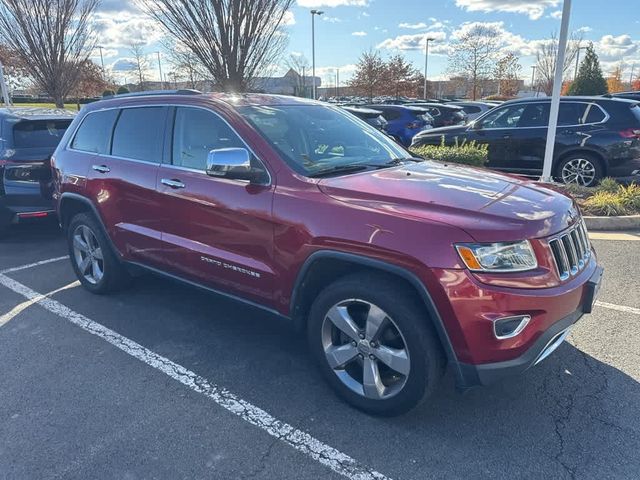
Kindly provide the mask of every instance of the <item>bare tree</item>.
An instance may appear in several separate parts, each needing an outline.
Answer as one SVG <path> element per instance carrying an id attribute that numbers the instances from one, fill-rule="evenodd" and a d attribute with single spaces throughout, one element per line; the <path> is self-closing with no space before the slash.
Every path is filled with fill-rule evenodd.
<path id="1" fill-rule="evenodd" d="M 84 98 L 100 96 L 109 85 L 109 83 L 104 79 L 102 68 L 88 58 L 81 66 L 79 73 L 79 77 L 73 89 L 70 93 L 75 96 L 78 109 L 80 108 L 80 99 Z"/>
<path id="2" fill-rule="evenodd" d="M 376 95 L 383 93 L 385 86 L 385 63 L 377 52 L 373 51 L 369 51 L 362 54 L 356 66 L 356 69 L 350 82 L 350 86 L 357 94 L 367 96 L 370 100 Z"/>
<path id="3" fill-rule="evenodd" d="M 522 68 L 519 62 L 519 58 L 514 53 L 510 52 L 497 61 L 494 71 L 494 76 L 498 83 L 498 94 L 504 97 L 514 97 L 517 95 L 519 87 L 519 78 Z"/>
<path id="4" fill-rule="evenodd" d="M 57 107 L 63 107 L 65 98 L 73 88 L 78 79 L 78 73 L 84 61 L 89 57 L 93 44 L 89 20 L 97 5 L 99 0 L 0 0 L 0 40 L 11 48 L 22 60 L 26 69 L 37 85 L 45 91 L 54 101 Z"/>
<path id="5" fill-rule="evenodd" d="M 144 91 L 144 82 L 146 82 L 146 73 L 149 68 L 149 61 L 147 56 L 143 50 L 142 44 L 138 43 L 133 43 L 130 48 L 129 51 L 131 55 L 135 70 L 138 76 L 139 84 L 139 89 Z"/>
<path id="6" fill-rule="evenodd" d="M 457 39 L 453 46 L 453 50 L 450 58 L 449 69 L 451 73 L 468 79 L 472 88 L 472 99 L 476 100 L 479 89 L 482 83 L 488 79 L 493 69 L 499 52 L 500 38 L 499 34 L 494 28 L 479 24 L 472 27 Z"/>
<path id="7" fill-rule="evenodd" d="M 32 84 L 32 80 L 30 77 L 23 60 L 15 51 L 8 46 L 0 43 L 0 61 L 4 68 L 5 81 L 11 90 Z"/>
<path id="8" fill-rule="evenodd" d="M 310 70 L 310 65 L 308 60 L 303 54 L 291 54 L 286 61 L 286 65 L 297 73 L 296 79 L 297 83 L 295 86 L 296 95 L 300 95 L 305 96 L 305 92 Z"/>
<path id="9" fill-rule="evenodd" d="M 196 56 L 214 80 L 222 89 L 230 91 L 244 91 L 250 88 L 251 81 L 280 56 L 288 38 L 280 31 L 286 14 L 294 0 L 137 0 L 144 10 L 164 27 L 168 35 L 176 39 Z"/>
<path id="10" fill-rule="evenodd" d="M 385 83 L 395 97 L 398 98 L 402 96 L 413 97 L 419 93 L 420 86 L 423 85 L 424 78 L 411 63 L 407 62 L 406 58 L 400 54 L 391 57 L 385 64 L 384 73 Z"/>
<path id="11" fill-rule="evenodd" d="M 552 33 L 549 39 L 541 43 L 536 54 L 536 73 L 537 83 L 540 89 L 548 95 L 552 95 L 559 44 L 556 33 Z M 567 44 L 567 48 L 563 68 L 563 79 L 566 79 L 575 60 L 582 38 L 579 34 L 573 33 Z"/>
<path id="12" fill-rule="evenodd" d="M 174 71 L 170 73 L 176 86 L 178 81 L 185 81 L 187 88 L 193 89 L 197 89 L 199 85 L 206 77 L 206 72 L 202 64 L 194 53 L 174 39 L 165 39 L 162 43 L 170 64 Z"/>

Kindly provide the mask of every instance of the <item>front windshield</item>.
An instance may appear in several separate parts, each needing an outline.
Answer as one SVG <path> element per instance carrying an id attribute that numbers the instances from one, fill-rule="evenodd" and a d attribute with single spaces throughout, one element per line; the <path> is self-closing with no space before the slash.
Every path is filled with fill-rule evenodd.
<path id="1" fill-rule="evenodd" d="M 409 153 L 385 135 L 349 113 L 335 107 L 311 104 L 307 105 L 260 106 L 248 106 L 239 108 L 240 113 L 256 128 L 297 172 L 307 176 L 314 176 L 333 171 L 338 171 L 352 167 L 373 168 L 391 165 L 399 160 L 412 157 Z"/>

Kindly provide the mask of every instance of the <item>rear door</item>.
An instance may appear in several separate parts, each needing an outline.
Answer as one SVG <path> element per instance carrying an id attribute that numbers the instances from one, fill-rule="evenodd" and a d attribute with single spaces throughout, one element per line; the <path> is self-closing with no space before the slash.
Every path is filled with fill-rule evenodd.
<path id="1" fill-rule="evenodd" d="M 163 142 L 168 108 L 160 106 L 138 106 L 90 113 L 83 122 L 78 133 L 85 127 L 87 136 L 98 135 L 103 143 L 92 157 L 87 177 L 87 193 L 97 207 L 112 240 L 117 248 L 127 259 L 153 265 L 162 265 L 160 230 L 158 229 L 159 213 L 162 209 L 156 189 L 156 180 L 163 153 Z M 77 135 L 71 148 L 79 148 Z"/>
<path id="2" fill-rule="evenodd" d="M 550 109 L 550 102 L 533 102 L 527 104 L 515 128 L 511 134 L 511 154 L 505 165 L 507 171 L 529 176 L 536 177 L 541 175 L 544 161 Z M 562 114 L 566 105 L 561 103 L 560 110 L 560 120 L 562 120 Z M 559 123 L 558 135 L 562 135 L 562 128 Z"/>
<path id="3" fill-rule="evenodd" d="M 171 115 L 173 127 L 172 139 L 168 162 L 160 167 L 156 188 L 162 197 L 163 204 L 161 229 L 165 256 L 172 272 L 180 276 L 214 288 L 244 295 L 259 302 L 269 301 L 272 297 L 276 282 L 273 266 L 273 235 L 272 206 L 274 186 L 268 174 L 264 184 L 251 184 L 247 181 L 211 177 L 205 173 L 208 151 L 223 148 L 249 148 L 221 116 L 211 110 L 185 106 L 174 108 Z M 253 167 L 267 170 L 258 158 L 252 154 Z"/>

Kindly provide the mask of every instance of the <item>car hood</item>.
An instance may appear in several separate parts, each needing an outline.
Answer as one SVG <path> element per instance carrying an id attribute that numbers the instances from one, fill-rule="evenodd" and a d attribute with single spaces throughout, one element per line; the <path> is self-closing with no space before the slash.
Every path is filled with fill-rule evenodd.
<path id="1" fill-rule="evenodd" d="M 403 215 L 447 224 L 462 228 L 478 242 L 515 241 L 530 238 L 540 238 L 554 234 L 566 228 L 574 222 L 579 214 L 572 199 L 544 185 L 511 176 L 496 173 L 486 170 L 426 161 L 393 168 L 324 179 L 319 182 L 319 188 L 326 194 L 338 200 L 371 209 L 381 210 L 394 215 Z"/>

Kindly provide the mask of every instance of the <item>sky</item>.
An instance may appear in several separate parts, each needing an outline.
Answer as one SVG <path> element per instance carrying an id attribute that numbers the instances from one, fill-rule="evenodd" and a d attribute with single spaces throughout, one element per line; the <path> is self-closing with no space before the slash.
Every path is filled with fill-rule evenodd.
<path id="1" fill-rule="evenodd" d="M 401 53 L 420 70 L 424 69 L 424 45 L 426 36 L 434 38 L 430 45 L 428 78 L 433 80 L 448 78 L 447 63 L 452 41 L 475 23 L 487 24 L 500 35 L 502 50 L 514 52 L 521 58 L 522 78 L 529 80 L 537 46 L 560 28 L 562 0 L 296 0 L 287 16 L 284 30 L 289 38 L 286 56 L 303 54 L 311 63 L 311 9 L 321 9 L 325 13 L 316 19 L 316 74 L 322 78 L 323 84 L 335 82 L 335 73 L 339 68 L 341 85 L 346 84 L 353 72 L 359 57 L 364 51 L 377 50 L 383 58 Z M 570 30 L 581 35 L 585 43 L 593 41 L 606 75 L 622 63 L 624 75 L 629 76 L 633 65 L 640 75 L 640 12 L 637 0 L 574 0 L 570 26 Z M 149 56 L 149 79 L 159 79 L 156 51 L 161 51 L 161 61 L 167 61 L 162 51 L 162 30 L 137 9 L 133 0 L 103 0 L 93 19 L 103 53 L 105 66 L 118 81 L 133 81 L 130 45 L 139 42 Z M 284 59 L 272 69 L 282 75 L 286 70 Z M 96 63 L 100 63 L 99 50 L 91 56 Z M 165 74 L 170 68 L 164 64 Z"/>

